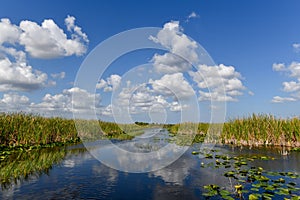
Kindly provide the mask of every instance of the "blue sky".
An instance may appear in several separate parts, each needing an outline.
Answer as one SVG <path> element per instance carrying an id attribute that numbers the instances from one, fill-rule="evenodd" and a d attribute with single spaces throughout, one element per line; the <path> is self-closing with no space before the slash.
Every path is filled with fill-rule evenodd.
<path id="1" fill-rule="evenodd" d="M 163 84 L 175 78 L 180 81 L 181 75 L 194 89 L 201 115 L 201 120 L 209 122 L 212 107 L 209 100 L 205 99 L 204 88 L 196 88 L 201 83 L 187 71 L 180 69 L 170 71 L 161 68 L 160 62 L 166 64 L 166 60 L 162 61 L 162 56 L 167 52 L 150 50 L 135 52 L 123 56 L 114 62 L 99 80 L 103 79 L 102 84 L 98 85 L 97 95 L 73 85 L 77 73 L 86 56 L 100 43 L 114 35 L 127 30 L 144 27 L 158 27 L 166 31 L 172 25 L 174 32 L 166 32 L 161 34 L 173 34 L 189 36 L 206 50 L 212 58 L 218 70 L 232 70 L 229 78 L 224 81 L 237 80 L 243 85 L 236 84 L 234 89 L 225 89 L 234 96 L 226 95 L 223 101 L 215 99 L 218 105 L 226 105 L 226 119 L 257 113 L 273 114 L 279 117 L 299 116 L 300 110 L 300 44 L 300 1 L 217 1 L 213 0 L 201 1 L 92 1 L 88 2 L 78 1 L 10 1 L 1 1 L 0 19 L 9 19 L 9 24 L 18 30 L 15 37 L 3 25 L 8 20 L 2 20 L 2 30 L 0 24 L 0 58 L 4 61 L 10 60 L 10 64 L 0 62 L 0 111 L 21 111 L 36 112 L 46 115 L 71 116 L 73 112 L 84 112 L 88 109 L 95 109 L 102 120 L 115 120 L 111 114 L 113 103 L 110 102 L 112 93 L 120 94 L 126 86 L 124 80 L 134 79 L 130 73 L 127 77 L 121 77 L 135 66 L 149 63 L 157 66 L 152 67 L 161 72 L 157 75 L 144 76 L 146 86 L 138 85 L 139 89 L 132 93 L 133 109 L 131 114 L 132 120 L 149 121 L 159 118 L 168 122 L 176 122 L 182 120 L 180 113 L 184 110 L 195 110 L 190 101 L 177 99 L 160 88 L 155 83 Z M 51 42 L 42 42 L 50 37 L 39 32 L 53 30 L 53 24 L 66 35 L 66 38 L 55 39 Z M 74 93 L 80 98 L 74 108 L 70 104 Z M 176 82 L 172 84 L 178 93 L 187 92 L 189 89 L 177 87 Z M 11 54 L 13 49 L 23 55 L 22 61 L 17 61 L 16 54 Z M 182 51 L 175 51 L 176 44 L 167 47 L 173 53 L 180 55 Z M 51 19 L 51 21 L 41 29 L 43 21 Z M 161 45 L 162 41 L 158 35 L 153 35 Z M 218 88 L 211 88 L 218 97 Z M 122 87 L 108 83 L 113 80 Z M 69 19 L 69 28 L 64 20 Z M 201 70 L 212 70 L 207 66 Z M 93 106 L 94 98 L 98 104 Z M 143 109 L 139 111 L 134 110 L 138 107 Z M 151 71 L 151 65 L 146 69 Z M 27 76 L 22 72 L 27 70 Z M 160 56 L 154 58 L 155 53 Z M 184 86 L 183 81 L 179 86 Z M 133 70 L 133 74 L 139 73 Z M 33 24 L 37 25 L 30 29 Z"/>

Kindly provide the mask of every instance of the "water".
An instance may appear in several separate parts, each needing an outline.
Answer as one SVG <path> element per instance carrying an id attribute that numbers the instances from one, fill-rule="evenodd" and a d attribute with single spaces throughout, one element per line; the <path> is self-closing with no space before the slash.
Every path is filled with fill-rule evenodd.
<path id="1" fill-rule="evenodd" d="M 224 172 L 235 168 L 232 167 L 227 169 L 223 167 L 215 168 L 215 159 L 209 159 L 203 158 L 207 152 L 195 156 L 191 152 L 200 150 L 201 144 L 195 144 L 184 153 L 180 158 L 170 165 L 162 169 L 151 172 L 143 173 L 129 173 L 116 170 L 102 164 L 88 152 L 82 144 L 69 146 L 64 155 L 60 157 L 55 156 L 56 162 L 50 168 L 39 173 L 33 173 L 26 178 L 21 178 L 7 185 L 0 190 L 0 198 L 3 199 L 205 199 L 203 193 L 207 192 L 202 186 L 215 183 L 233 194 L 235 191 L 234 185 L 239 184 L 236 179 L 223 176 Z M 222 155 L 250 157 L 254 155 L 263 155 L 274 157 L 276 160 L 265 160 L 257 159 L 250 161 L 247 167 L 263 167 L 265 171 L 282 172 L 290 172 L 300 174 L 300 153 L 294 152 L 287 156 L 281 156 L 276 149 L 256 148 L 251 149 L 247 148 L 235 148 L 227 146 L 215 146 L 213 152 L 208 152 L 214 156 L 218 154 Z M 157 148 L 161 148 L 171 141 L 166 131 L 152 130 L 153 136 L 149 132 L 129 142 L 114 142 L 119 144 L 124 148 L 131 151 L 142 152 L 147 152 Z M 52 154 L 59 153 L 62 155 L 62 150 L 57 148 L 38 153 L 37 160 L 41 160 L 45 156 Z M 294 181 L 300 188 L 300 182 L 299 178 L 292 178 L 284 176 L 286 182 Z M 97 152 L 98 146 L 94 143 L 90 145 L 95 147 L 93 150 Z M 29 159 L 35 159 L 34 152 L 30 152 L 31 158 Z M 245 183 L 245 188 L 250 190 L 249 183 Z M 299 191 L 294 191 L 293 194 L 300 195 Z M 275 175 L 274 180 L 281 176 Z M 35 163 L 35 160 L 31 160 L 30 163 Z M 212 199 L 221 199 L 216 196 Z M 244 194 L 247 200 L 248 194 Z M 275 198 L 281 199 L 275 194 Z"/>

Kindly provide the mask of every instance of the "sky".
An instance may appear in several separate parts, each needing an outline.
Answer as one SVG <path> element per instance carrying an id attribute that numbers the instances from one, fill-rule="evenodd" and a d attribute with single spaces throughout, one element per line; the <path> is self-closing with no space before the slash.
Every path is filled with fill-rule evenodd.
<path id="1" fill-rule="evenodd" d="M 300 2 L 295 0 L 286 2 L 274 0 L 233 1 L 199 0 L 177 1 L 45 1 L 25 1 L 3 0 L 0 5 L 0 112 L 31 112 L 46 116 L 94 118 L 111 121 L 124 122 L 144 121 L 162 123 L 174 123 L 182 121 L 221 121 L 260 113 L 271 114 L 284 119 L 300 115 Z M 121 49 L 139 45 L 138 39 L 143 37 L 144 44 L 151 45 L 151 49 L 142 47 L 122 54 Z M 111 56 L 117 56 L 109 65 L 105 65 L 104 61 Z M 111 43 L 123 34 L 125 38 L 116 43 Z M 88 76 L 82 75 L 89 66 Z M 85 77 L 84 81 L 80 82 L 80 77 Z M 143 31 L 128 31 L 138 29 Z"/>

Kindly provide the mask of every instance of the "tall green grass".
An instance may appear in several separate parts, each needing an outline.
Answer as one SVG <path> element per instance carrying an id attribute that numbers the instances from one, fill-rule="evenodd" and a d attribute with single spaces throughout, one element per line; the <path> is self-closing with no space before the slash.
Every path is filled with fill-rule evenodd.
<path id="1" fill-rule="evenodd" d="M 163 126 L 170 132 L 176 134 L 179 132 L 184 133 L 182 134 L 187 134 L 192 132 L 194 134 L 206 134 L 209 128 L 210 124 L 208 123 L 199 123 L 186 122 L 177 124 L 169 125 L 171 124 Z"/>
<path id="2" fill-rule="evenodd" d="M 44 145 L 54 143 L 66 143 L 72 141 L 77 141 L 81 138 L 116 139 L 131 139 L 135 136 L 141 134 L 145 128 L 151 128 L 151 125 L 144 126 L 140 126 L 136 124 L 119 124 L 111 122 L 98 121 L 94 120 L 79 120 L 67 119 L 57 117 L 47 118 L 37 115 L 21 113 L 0 113 L 0 147 L 17 146 L 23 145 L 27 146 Z M 210 142 L 219 139 L 218 142 L 248 145 L 278 145 L 300 147 L 300 118 L 282 119 L 278 119 L 271 115 L 259 115 L 253 114 L 252 116 L 231 120 L 224 124 L 222 133 L 217 133 L 220 129 L 221 124 L 197 123 L 184 123 L 164 126 L 172 133 L 193 134 L 205 136 L 211 140 L 205 140 Z"/>
<path id="3" fill-rule="evenodd" d="M 205 136 L 205 142 L 216 142 L 228 144 L 245 145 L 278 145 L 285 146 L 300 147 L 300 118 L 280 119 L 275 117 L 271 115 L 259 114 L 260 115 L 254 114 L 248 117 L 234 119 L 227 122 L 223 124 L 193 123 L 184 123 L 169 125 L 164 125 L 171 133 L 176 134 L 181 132 L 187 134 L 191 132 L 197 135 L 201 135 Z M 195 131 L 195 126 L 197 128 Z"/>
<path id="4" fill-rule="evenodd" d="M 65 142 L 77 139 L 77 132 L 73 120 L 69 119 L 64 119 L 56 117 L 54 118 L 46 118 L 41 116 L 29 114 L 21 113 L 0 113 L 0 144 L 3 146 L 33 145 L 38 145 L 47 144 L 55 142 Z"/>
<path id="5" fill-rule="evenodd" d="M 133 124 L 119 124 L 111 122 L 98 121 L 94 120 L 76 120 L 76 124 L 73 119 L 68 119 L 56 117 L 48 118 L 34 114 L 16 113 L 0 113 L 0 147 L 28 146 L 43 145 L 54 143 L 59 143 L 78 142 L 80 136 L 80 139 L 86 138 L 111 139 L 132 139 L 134 136 L 142 133 L 142 129 L 140 126 Z"/>
<path id="6" fill-rule="evenodd" d="M 221 138 L 223 143 L 228 143 L 248 145 L 271 145 L 294 146 L 300 146 L 300 118 L 279 119 L 271 115 L 260 114 L 260 115 L 254 114 L 248 117 L 237 119 L 232 120 L 224 124 L 222 133 Z"/>

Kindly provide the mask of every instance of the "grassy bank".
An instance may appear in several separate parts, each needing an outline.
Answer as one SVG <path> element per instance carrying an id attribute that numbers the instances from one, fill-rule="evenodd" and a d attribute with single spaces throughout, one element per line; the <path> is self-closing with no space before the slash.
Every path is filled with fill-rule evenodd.
<path id="1" fill-rule="evenodd" d="M 9 147 L 16 147 L 45 146 L 55 144 L 62 145 L 67 143 L 80 141 L 79 137 L 82 139 L 99 139 L 103 138 L 112 139 L 131 139 L 142 133 L 144 128 L 151 128 L 151 125 L 121 124 L 91 120 L 76 120 L 76 125 L 73 119 L 66 119 L 57 117 L 51 118 L 47 118 L 36 115 L 20 113 L 0 113 L 0 150 Z M 300 147 L 300 119 L 296 118 L 286 119 L 278 119 L 271 115 L 253 115 L 248 117 L 239 119 L 235 119 L 225 123 L 222 129 L 217 124 L 199 123 L 183 123 L 163 126 L 173 134 L 177 134 L 179 132 L 183 134 L 196 134 L 197 141 L 201 141 L 209 138 L 213 140 L 217 138 L 220 143 L 240 145 L 278 145 L 294 147 Z M 218 130 L 222 130 L 220 134 Z"/>
<path id="2" fill-rule="evenodd" d="M 210 141 L 209 138 L 213 138 L 211 141 L 217 140 L 216 142 L 225 144 L 244 145 L 250 146 L 269 145 L 269 146 L 276 145 L 291 147 L 300 147 L 300 118 L 282 119 L 278 119 L 271 115 L 256 115 L 254 114 L 248 117 L 231 120 L 223 124 L 219 124 L 218 128 L 218 124 L 198 123 L 185 123 L 170 125 L 165 126 L 171 133 L 176 134 L 179 132 L 185 134 L 192 132 L 203 136 Z M 220 134 L 220 130 L 222 130 Z M 224 126 L 221 128 L 219 127 Z"/>
<path id="3" fill-rule="evenodd" d="M 25 148 L 31 146 L 46 146 L 50 144 L 57 144 L 59 146 L 65 143 L 76 142 L 80 141 L 81 136 L 91 137 L 96 134 L 98 139 L 100 137 L 111 139 L 132 139 L 136 134 L 141 134 L 141 130 L 137 125 L 119 124 L 115 123 L 91 120 L 77 120 L 75 125 L 74 119 L 67 119 L 56 117 L 48 118 L 37 115 L 21 113 L 0 113 L 0 150 L 9 147 L 23 147 Z"/>
<path id="4" fill-rule="evenodd" d="M 0 116 L 0 142 L 2 146 L 37 145 L 43 145 L 51 143 L 59 142 L 64 143 L 73 140 L 77 140 L 77 132 L 73 120 L 67 119 L 57 118 L 47 118 L 36 115 L 27 114 L 21 113 L 2 113 Z"/>
<path id="5" fill-rule="evenodd" d="M 232 120 L 224 124 L 223 131 L 221 137 L 223 143 L 228 143 L 244 145 L 277 145 L 295 147 L 300 147 L 300 118 L 282 119 L 278 119 L 271 115 L 256 115 L 254 114 L 245 118 Z"/>

